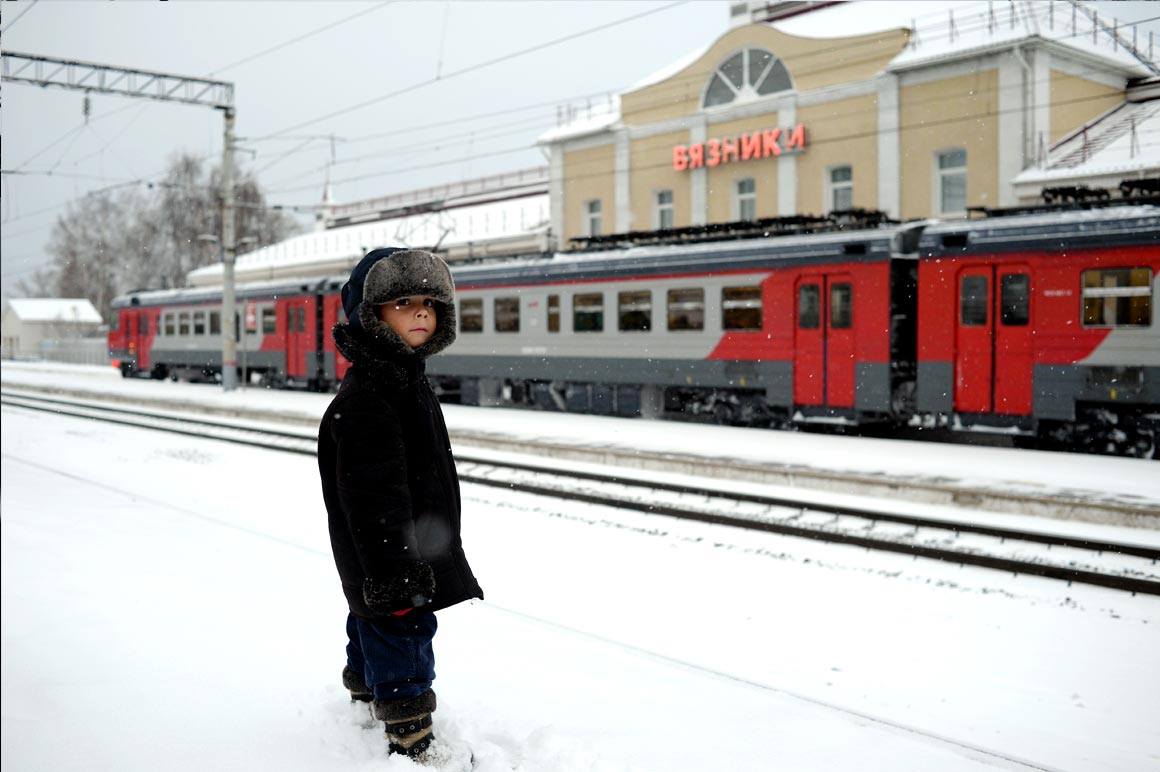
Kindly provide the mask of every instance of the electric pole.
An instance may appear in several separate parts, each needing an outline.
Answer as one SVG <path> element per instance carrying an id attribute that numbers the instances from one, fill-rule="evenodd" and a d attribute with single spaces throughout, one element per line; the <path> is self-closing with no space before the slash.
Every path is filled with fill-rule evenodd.
<path id="1" fill-rule="evenodd" d="M 221 257 L 223 265 L 222 316 L 222 386 L 227 392 L 237 387 L 237 337 L 243 326 L 236 316 L 234 262 L 236 256 L 233 175 L 234 127 L 236 114 L 233 83 L 73 60 L 68 60 L 9 51 L 0 54 L 0 67 L 3 81 L 58 87 L 67 89 L 207 106 L 223 111 L 225 121 L 221 181 L 222 210 Z"/>

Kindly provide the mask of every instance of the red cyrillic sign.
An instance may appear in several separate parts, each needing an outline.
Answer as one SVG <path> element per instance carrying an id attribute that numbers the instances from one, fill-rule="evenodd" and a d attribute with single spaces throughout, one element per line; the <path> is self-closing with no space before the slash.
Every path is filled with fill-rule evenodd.
<path id="1" fill-rule="evenodd" d="M 714 138 L 702 143 L 674 146 L 672 153 L 672 167 L 677 171 L 707 167 L 711 168 L 727 163 L 775 157 L 804 150 L 806 143 L 805 124 L 799 123 L 787 130 L 778 128 L 757 131 L 734 138 Z"/>

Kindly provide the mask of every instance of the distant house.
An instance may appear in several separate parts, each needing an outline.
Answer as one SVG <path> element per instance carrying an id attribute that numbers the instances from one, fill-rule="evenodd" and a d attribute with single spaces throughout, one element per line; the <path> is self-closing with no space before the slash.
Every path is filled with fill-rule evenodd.
<path id="1" fill-rule="evenodd" d="M 0 335 L 2 339 L 2 354 L 4 358 L 40 357 L 42 353 L 42 342 L 54 343 L 95 336 L 99 333 L 103 319 L 88 299 L 35 298 L 31 299 L 11 299 L 7 301 L 0 325 Z"/>

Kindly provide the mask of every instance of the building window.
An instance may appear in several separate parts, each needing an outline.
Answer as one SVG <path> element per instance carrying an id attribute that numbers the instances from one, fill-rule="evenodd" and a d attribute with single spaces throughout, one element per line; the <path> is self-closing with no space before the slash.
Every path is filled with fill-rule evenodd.
<path id="1" fill-rule="evenodd" d="M 1000 291 L 1001 323 L 1008 326 L 1026 326 L 1029 322 L 1030 278 L 1028 274 L 1004 274 L 1000 280 Z"/>
<path id="2" fill-rule="evenodd" d="M 663 190 L 656 193 L 655 200 L 655 215 L 654 220 L 656 229 L 668 229 L 674 227 L 674 219 L 673 194 L 672 190 Z"/>
<path id="3" fill-rule="evenodd" d="M 1085 326 L 1146 327 L 1151 325 L 1152 276 L 1148 267 L 1083 271 L 1083 322 Z"/>
<path id="4" fill-rule="evenodd" d="M 967 200 L 967 157 L 965 149 L 956 149 L 938 153 L 937 158 L 938 192 L 939 214 L 957 214 L 965 212 Z"/>
<path id="5" fill-rule="evenodd" d="M 548 332 L 557 333 L 560 331 L 560 310 L 559 295 L 548 295 L 547 308 L 547 315 L 548 313 L 547 326 Z"/>
<path id="6" fill-rule="evenodd" d="M 652 292 L 647 290 L 618 292 L 618 315 L 620 331 L 651 331 L 651 304 Z"/>
<path id="7" fill-rule="evenodd" d="M 261 310 L 261 330 L 263 335 L 272 334 L 276 332 L 276 310 L 272 307 L 266 307 Z"/>
<path id="8" fill-rule="evenodd" d="M 847 165 L 831 168 L 828 172 L 828 185 L 829 191 L 828 202 L 830 211 L 845 211 L 853 208 L 853 192 L 852 167 Z"/>
<path id="9" fill-rule="evenodd" d="M 741 221 L 751 221 L 756 219 L 756 184 L 754 178 L 746 178 L 735 182 L 735 209 L 737 213 L 737 219 Z"/>
<path id="10" fill-rule="evenodd" d="M 603 293 L 584 293 L 573 296 L 573 331 L 578 332 L 599 332 L 603 330 Z"/>
<path id="11" fill-rule="evenodd" d="M 964 276 L 961 281 L 960 298 L 960 323 L 964 326 L 985 326 L 987 322 L 988 288 L 987 278 L 982 276 Z"/>
<path id="12" fill-rule="evenodd" d="M 783 63 L 767 50 L 752 48 L 734 54 L 727 58 L 710 78 L 706 87 L 702 104 L 706 108 L 730 103 L 738 99 L 747 100 L 791 89 L 792 82 Z"/>
<path id="13" fill-rule="evenodd" d="M 602 232 L 602 204 L 600 199 L 587 201 L 585 204 L 585 232 L 587 236 L 599 236 Z"/>
<path id="14" fill-rule="evenodd" d="M 483 300 L 475 297 L 474 299 L 461 299 L 459 312 L 460 316 L 460 332 L 483 332 Z"/>
<path id="15" fill-rule="evenodd" d="M 668 330 L 704 330 L 704 290 L 700 288 L 670 289 L 667 294 Z"/>
<path id="16" fill-rule="evenodd" d="M 836 283 L 830 286 L 830 329 L 848 329 L 852 327 L 852 285 L 848 283 Z"/>
<path id="17" fill-rule="evenodd" d="M 505 298 L 496 298 L 493 305 L 494 317 L 494 327 L 496 332 L 511 333 L 518 333 L 520 328 L 519 322 L 520 306 L 519 297 L 509 297 Z"/>
<path id="18" fill-rule="evenodd" d="M 723 330 L 759 330 L 762 326 L 762 298 L 760 286 L 743 286 L 739 287 L 725 287 L 722 291 L 722 314 Z"/>

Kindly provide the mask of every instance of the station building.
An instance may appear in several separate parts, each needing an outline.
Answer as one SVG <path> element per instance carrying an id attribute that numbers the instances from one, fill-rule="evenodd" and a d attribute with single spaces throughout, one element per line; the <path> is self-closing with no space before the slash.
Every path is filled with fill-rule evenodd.
<path id="1" fill-rule="evenodd" d="M 730 28 L 714 40 L 597 107 L 565 112 L 571 119 L 539 137 L 550 156 L 551 229 L 558 248 L 577 237 L 862 208 L 880 210 L 895 218 L 960 217 L 971 207 L 996 207 L 1039 201 L 1043 186 L 1104 184 L 1125 178 L 1160 176 L 1160 101 L 1153 39 L 1131 26 L 1101 17 L 1081 2 L 1015 2 L 999 3 L 732 3 Z"/>

